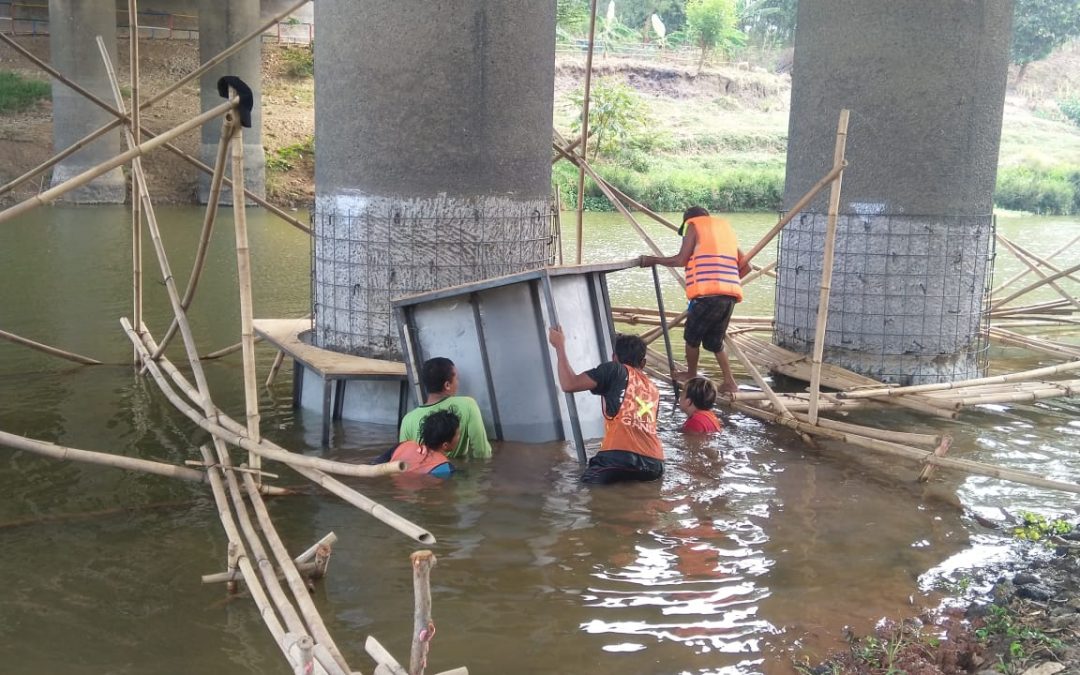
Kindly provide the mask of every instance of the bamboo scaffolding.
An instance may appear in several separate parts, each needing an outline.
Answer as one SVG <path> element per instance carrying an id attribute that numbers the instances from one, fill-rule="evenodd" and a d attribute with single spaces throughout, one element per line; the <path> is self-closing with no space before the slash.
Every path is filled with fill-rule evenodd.
<path id="1" fill-rule="evenodd" d="M 885 454 L 911 460 L 920 464 L 927 464 L 962 471 L 971 474 L 998 478 L 1032 486 L 1080 494 L 1080 485 L 1067 482 L 1048 479 L 1033 473 L 1003 468 L 975 461 L 935 456 L 933 452 L 925 451 L 899 444 L 860 436 L 799 421 L 793 417 L 785 418 L 781 415 L 744 404 L 737 403 L 732 406 L 740 411 L 763 420 L 777 423 L 805 433 L 837 440 Z"/>
<path id="2" fill-rule="evenodd" d="M 248 239 L 245 199 L 242 192 L 233 191 L 233 213 L 241 321 L 241 337 L 247 435 L 256 444 L 261 439 L 259 406 L 255 367 L 255 337 L 253 327 L 253 308 L 251 274 L 250 247 Z M 234 132 L 232 136 L 232 174 L 235 185 L 245 186 L 243 134 L 241 124 L 234 123 Z M 262 466 L 259 454 L 249 453 L 248 465 L 257 470 Z M 230 97 L 238 94 L 233 90 L 229 90 Z"/>
<path id="3" fill-rule="evenodd" d="M 1056 313 L 1067 314 L 1071 314 L 1072 310 L 1068 309 L 1067 305 L 1071 303 L 1064 300 L 1055 300 L 1018 307 L 1004 308 L 988 312 L 992 318 L 1007 317 L 1023 314 L 1037 313 L 1044 314 L 1052 314 Z"/>
<path id="4" fill-rule="evenodd" d="M 937 392 L 985 385 L 1028 381 L 1046 377 L 1080 370 L 1080 360 L 1069 363 L 994 376 L 952 382 L 934 383 L 901 387 L 885 387 L 874 389 L 857 389 L 839 392 L 835 395 L 841 398 L 872 398 L 886 396 L 897 396 L 915 393 Z"/>
<path id="5" fill-rule="evenodd" d="M 222 127 L 217 150 L 215 163 L 211 176 L 209 195 L 191 272 L 180 304 L 185 312 L 190 308 L 202 274 L 219 206 L 221 192 L 229 146 L 235 127 L 232 116 L 227 114 Z M 174 317 L 160 342 L 159 348 L 151 357 L 156 360 L 166 348 L 178 329 L 178 320 Z"/>
<path id="6" fill-rule="evenodd" d="M 297 568 L 302 572 L 306 569 L 314 569 L 315 563 L 312 562 L 320 548 L 330 546 L 337 541 L 336 533 L 330 532 L 317 542 L 303 552 L 292 559 Z M 233 580 L 234 576 L 233 572 L 222 572 L 203 575 L 200 581 L 205 584 L 227 582 Z"/>
<path id="7" fill-rule="evenodd" d="M 200 360 L 215 360 L 242 350 L 244 344 L 242 341 L 226 347 L 200 356 Z M 254 342 L 258 343 L 262 341 L 261 336 L 255 336 Z"/>
<path id="8" fill-rule="evenodd" d="M 838 421 L 819 417 L 816 424 L 824 428 L 855 434 L 871 438 L 904 444 L 937 446 L 941 444 L 944 437 L 940 435 L 922 434 L 882 429 Z M 794 417 L 801 421 L 809 423 L 809 415 L 793 413 Z"/>
<path id="9" fill-rule="evenodd" d="M 37 351 L 67 360 L 84 365 L 102 365 L 101 361 L 65 350 L 53 347 L 0 329 L 0 339 L 24 346 Z"/>
<path id="10" fill-rule="evenodd" d="M 163 358 L 158 362 L 151 362 L 150 372 L 162 391 L 178 410 L 210 432 L 209 426 L 227 442 L 249 451 L 254 448 L 268 458 L 286 463 L 303 476 L 389 526 L 417 541 L 427 544 L 434 543 L 435 539 L 431 533 L 368 498 L 352 488 L 324 474 L 319 468 L 328 467 L 337 474 L 371 476 L 398 472 L 404 469 L 403 463 L 390 463 L 379 465 L 353 465 L 299 455 L 290 452 L 264 439 L 256 445 L 244 436 L 245 428 L 215 408 L 216 424 L 201 416 L 172 389 L 162 372 L 167 372 L 171 380 L 194 402 L 199 394 L 167 358 Z M 126 319 L 121 319 L 125 331 L 133 342 L 137 341 L 141 349 L 149 351 L 155 346 L 150 334 L 145 331 L 141 339 L 132 331 Z"/>
<path id="11" fill-rule="evenodd" d="M 1080 262 L 1074 265 L 1049 276 L 1043 278 L 1024 287 L 1000 300 L 992 301 L 990 307 L 991 311 L 1000 307 L 1018 298 L 1061 278 L 1068 276 L 1080 270 Z"/>
<path id="12" fill-rule="evenodd" d="M 581 114 L 581 150 L 578 154 L 582 159 L 587 159 L 592 69 L 593 54 L 595 45 L 595 28 L 596 22 L 597 0 L 590 0 L 588 44 L 586 61 L 582 113 Z M 576 228 L 576 264 L 582 264 L 583 245 L 584 191 L 586 170 L 583 165 L 579 165 L 577 189 Z"/>
<path id="13" fill-rule="evenodd" d="M 1048 275 L 1031 262 L 1031 259 L 1035 259 L 1041 262 L 1054 272 L 1061 273 L 1061 270 L 1039 259 L 1012 242 L 1002 235 L 998 234 L 997 239 L 1007 247 L 1015 256 L 1019 260 L 1023 263 L 1042 280 L 1061 295 L 1063 299 L 1080 309 L 1080 299 L 1071 295 L 1054 281 L 1050 279 Z M 1077 280 L 1070 276 L 1067 278 Z"/>
<path id="14" fill-rule="evenodd" d="M 988 329 L 988 337 L 992 340 L 1006 345 L 1021 347 L 1048 355 L 1069 360 L 1080 359 L 1080 347 L 1024 335 L 993 326 Z"/>
<path id="15" fill-rule="evenodd" d="M 811 364 L 809 423 L 817 424 L 818 413 L 817 409 L 821 383 L 821 372 L 831 288 L 836 231 L 843 175 L 842 170 L 832 182 L 829 200 L 828 215 L 822 265 L 821 281 Z M 844 166 L 849 114 L 848 109 L 841 109 L 839 119 L 833 161 L 833 166 Z"/>
<path id="16" fill-rule="evenodd" d="M 241 49 L 250 41 L 259 37 L 266 31 L 312 0 L 299 0 L 284 11 L 277 14 L 262 25 L 157 94 L 140 104 L 140 109 L 147 109 L 170 95 L 189 82 L 197 78 Z M 69 156 L 122 124 L 126 120 L 119 118 L 95 130 L 49 160 L 10 182 L 0 187 L 0 195 L 7 193 L 24 182 L 42 173 Z M 0 32 L 0 39 L 49 73 L 65 85 L 98 105 L 108 109 L 108 104 L 60 74 L 9 37 Z"/>
<path id="17" fill-rule="evenodd" d="M 411 565 L 413 572 L 414 610 L 413 630 L 409 669 L 410 675 L 423 675 L 426 668 L 430 643 L 434 633 L 434 624 L 432 620 L 432 603 L 430 583 L 431 570 L 437 562 L 435 555 L 429 550 L 414 551 L 410 556 Z"/>
<path id="18" fill-rule="evenodd" d="M 1020 279 L 1030 274 L 1030 270 L 1024 270 L 1011 278 L 996 288 L 991 291 L 992 295 L 996 295 L 1000 293 L 1007 287 L 1011 285 Z M 1080 235 L 1078 235 L 1070 241 L 1047 256 L 1044 260 L 1050 260 L 1071 247 L 1078 241 L 1080 241 Z"/>

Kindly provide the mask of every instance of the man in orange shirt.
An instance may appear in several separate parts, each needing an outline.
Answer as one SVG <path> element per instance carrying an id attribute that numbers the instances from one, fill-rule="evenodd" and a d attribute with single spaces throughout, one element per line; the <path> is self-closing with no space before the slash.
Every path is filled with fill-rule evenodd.
<path id="1" fill-rule="evenodd" d="M 569 364 L 565 348 L 565 336 L 559 326 L 549 328 L 549 341 L 556 353 L 558 376 L 561 389 L 569 393 L 588 391 L 602 397 L 601 405 L 605 422 L 605 431 L 599 452 L 591 459 L 581 478 L 582 482 L 604 484 L 625 481 L 651 481 L 661 477 L 664 469 L 664 452 L 657 434 L 657 417 L 659 405 L 659 391 L 642 369 L 645 365 L 646 347 L 641 338 L 633 335 L 618 335 L 615 341 L 613 359 L 583 373 L 576 373 Z"/>
<path id="2" fill-rule="evenodd" d="M 740 279 L 749 272 L 749 266 L 744 260 L 733 229 L 725 219 L 711 216 L 707 210 L 697 205 L 684 211 L 680 232 L 684 237 L 679 253 L 669 257 L 641 256 L 640 267 L 656 265 L 686 268 L 686 293 L 690 301 L 685 329 L 687 372 L 680 375 L 680 379 L 696 378 L 701 344 L 714 353 L 723 374 L 723 383 L 719 388 L 721 392 L 734 393 L 739 389 L 733 377 L 723 344 L 734 306 L 743 299 Z"/>

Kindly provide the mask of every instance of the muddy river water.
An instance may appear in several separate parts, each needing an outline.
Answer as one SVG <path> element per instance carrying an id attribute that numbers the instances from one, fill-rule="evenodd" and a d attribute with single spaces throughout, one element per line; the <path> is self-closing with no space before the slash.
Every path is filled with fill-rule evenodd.
<path id="1" fill-rule="evenodd" d="M 789 673 L 795 656 L 821 654 L 838 645 L 844 625 L 866 631 L 880 616 L 910 616 L 964 576 L 966 570 L 1006 553 L 995 536 L 974 521 L 973 514 L 1000 520 L 1003 512 L 1073 513 L 1075 496 L 939 471 L 927 486 L 914 482 L 916 469 L 843 449 L 809 450 L 792 434 L 728 412 L 726 433 L 705 441 L 683 438 L 668 395 L 660 416 L 669 462 L 662 482 L 595 489 L 575 482 L 580 467 L 564 445 L 497 444 L 493 461 L 467 464 L 454 479 L 420 491 L 388 480 L 349 480 L 365 494 L 428 528 L 437 538 L 433 590 L 436 628 L 428 673 L 466 664 L 472 673 Z M 86 674 L 289 673 L 249 598 L 226 600 L 223 588 L 201 585 L 199 576 L 223 569 L 226 542 L 208 489 L 169 479 L 49 459 L 0 448 L 0 672 Z M 66 445 L 182 463 L 206 437 L 172 408 L 152 383 L 135 376 L 118 317 L 130 315 L 130 218 L 125 208 L 47 208 L 3 226 L 0 236 L 0 328 L 107 361 L 108 366 L 80 367 L 0 342 L 0 429 Z M 314 596 L 333 636 L 355 669 L 373 670 L 362 644 L 369 633 L 407 659 L 412 621 L 411 542 L 332 496 L 308 489 L 306 494 L 270 501 L 271 513 L 288 546 L 298 552 L 330 530 L 339 536 L 327 577 Z M 1080 483 L 1080 402 L 1059 400 L 1034 404 L 982 406 L 949 423 L 904 412 L 876 413 L 875 422 L 894 428 L 952 433 L 954 454 Z M 309 312 L 310 248 L 304 235 L 256 211 L 250 214 L 257 317 L 299 317 Z M 296 451 L 355 462 L 374 455 L 397 437 L 392 427 L 344 423 L 327 451 L 319 448 L 320 420 L 289 405 L 289 373 L 284 369 L 273 390 L 262 390 L 263 434 Z M 224 212 L 191 317 L 205 352 L 235 343 L 239 334 L 231 224 Z M 1080 233 L 1078 219 L 1002 218 L 999 228 L 1041 255 Z M 178 208 L 159 211 L 177 280 L 186 282 L 202 215 L 198 209 Z M 624 259 L 645 251 L 625 226 L 602 214 L 585 223 L 589 259 Z M 236 355 L 208 364 L 209 383 L 219 406 L 240 419 L 243 408 L 240 358 Z M 171 314 L 148 246 L 145 320 L 160 337 Z M 650 304 L 651 276 L 637 269 L 610 277 L 614 304 Z M 753 243 L 775 220 L 769 214 L 732 215 L 742 241 Z M 749 288 L 744 314 L 771 313 L 772 287 Z M 1044 362 L 1014 351 L 993 351 L 1014 369 Z M 1001 279 L 1020 266 L 1000 249 L 995 269 Z M 264 378 L 274 353 L 259 348 L 259 377 Z M 676 236 L 655 228 L 656 237 L 674 253 Z M 278 484 L 303 485 L 303 480 L 285 471 Z M 679 289 L 671 283 L 668 308 L 679 306 Z"/>

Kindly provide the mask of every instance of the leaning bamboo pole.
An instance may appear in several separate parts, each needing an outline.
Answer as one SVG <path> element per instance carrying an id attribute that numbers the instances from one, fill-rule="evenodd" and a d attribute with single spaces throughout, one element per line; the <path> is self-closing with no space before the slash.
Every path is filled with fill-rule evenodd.
<path id="1" fill-rule="evenodd" d="M 312 0 L 299 0 L 285 10 L 270 18 L 259 27 L 222 51 L 165 89 L 140 104 L 140 108 L 145 109 L 151 107 L 234 54 L 252 40 L 260 37 L 264 32 L 292 14 Z M 42 173 L 64 159 L 122 124 L 124 120 L 119 118 L 92 132 L 49 160 L 10 182 L 0 187 L 0 195 L 4 194 L 26 181 Z M 17 51 L 48 71 L 54 77 L 73 90 L 99 105 L 109 109 L 109 105 L 61 75 L 9 37 L 0 32 L 0 39 Z"/>
<path id="2" fill-rule="evenodd" d="M 434 633 L 434 624 L 432 620 L 432 603 L 430 583 L 431 570 L 436 565 L 437 559 L 430 550 L 414 551 L 409 558 L 413 572 L 414 607 L 413 630 L 409 671 L 410 675 L 423 675 L 426 668 L 431 639 Z"/>
<path id="3" fill-rule="evenodd" d="M 1000 300 L 992 301 L 990 309 L 993 310 L 999 308 L 1017 298 L 1059 279 L 1070 275 L 1080 270 L 1080 262 L 1072 266 L 1047 277 L 1043 278 L 1024 287 Z"/>
<path id="4" fill-rule="evenodd" d="M 219 206 L 221 192 L 230 141 L 235 130 L 235 126 L 232 115 L 226 115 L 222 128 L 216 155 L 216 160 L 211 177 L 209 195 L 191 272 L 180 305 L 186 311 L 190 308 L 202 274 Z M 169 344 L 178 327 L 178 320 L 174 317 L 160 342 L 159 348 L 151 357 L 157 359 Z"/>
<path id="5" fill-rule="evenodd" d="M 236 107 L 237 101 L 227 101 L 165 132 L 160 135 L 79 174 L 59 185 L 19 202 L 0 213 L 0 222 L 4 222 L 40 206 L 46 205 L 74 189 L 80 187 L 111 170 L 146 154 L 167 142 L 192 129 L 196 128 Z M 145 191 L 145 185 L 140 187 Z"/>
<path id="6" fill-rule="evenodd" d="M 258 393 L 255 368 L 255 338 L 253 326 L 253 311 L 250 248 L 248 237 L 245 199 L 242 190 L 233 190 L 233 212 L 241 325 L 241 338 L 247 436 L 256 443 L 261 439 Z M 232 139 L 232 173 L 234 184 L 241 187 L 245 184 L 243 139 L 242 128 L 239 124 L 234 124 L 235 129 Z M 258 454 L 250 453 L 248 463 L 255 471 L 261 468 L 261 459 Z M 230 96 L 235 95 L 236 91 L 230 91 Z"/>
<path id="7" fill-rule="evenodd" d="M 0 329 L 0 339 L 24 346 L 40 352 L 85 365 L 102 365 L 101 361 L 72 352 L 53 347 Z"/>
<path id="8" fill-rule="evenodd" d="M 1064 359 L 1080 359 L 1080 347 L 1044 339 L 1036 338 L 1000 328 L 991 326 L 988 331 L 988 336 L 992 341 L 999 342 L 1006 345 L 1022 347 L 1029 350 Z"/>
<path id="9" fill-rule="evenodd" d="M 1032 486 L 1080 494 L 1080 485 L 1063 481 L 1051 480 L 1033 473 L 999 467 L 975 461 L 935 456 L 933 452 L 925 451 L 895 443 L 873 439 L 800 421 L 793 417 L 785 418 L 781 415 L 748 405 L 733 403 L 733 407 L 740 411 L 763 420 L 777 423 L 808 434 L 833 439 L 885 454 L 911 460 L 924 465 L 931 464 L 940 467 L 963 471 L 970 474 L 998 478 Z"/>
<path id="10" fill-rule="evenodd" d="M 998 295 L 1006 288 L 1022 278 L 1030 274 L 1030 270 L 1024 270 L 1003 283 L 991 291 L 991 295 Z M 1080 240 L 1080 234 L 1059 248 L 1045 257 L 1045 260 L 1051 260 L 1064 251 L 1067 250 Z"/>
<path id="11" fill-rule="evenodd" d="M 275 356 L 274 360 L 271 365 L 267 378 L 264 385 L 267 389 L 271 388 L 278 372 L 285 358 L 285 352 L 279 350 Z"/>
<path id="12" fill-rule="evenodd" d="M 583 102 L 581 117 L 581 138 L 579 157 L 587 159 L 591 89 L 592 65 L 595 42 L 595 32 L 597 5 L 597 0 L 590 0 L 590 7 L 588 41 L 585 71 Z M 579 165 L 577 188 L 576 221 L 576 264 L 582 264 L 583 247 L 584 193 L 586 171 L 584 166 Z"/>
<path id="13" fill-rule="evenodd" d="M 234 344 L 214 351 L 200 356 L 200 360 L 215 360 L 242 350 L 243 346 L 243 342 L 239 342 Z M 256 336 L 254 342 L 258 343 L 262 341 L 262 337 Z"/>
<path id="14" fill-rule="evenodd" d="M 825 240 L 823 254 L 821 280 L 815 332 L 812 353 L 810 384 L 810 407 L 808 415 L 810 424 L 816 424 L 818 416 L 817 406 L 820 392 L 822 363 L 826 338 L 826 329 L 829 306 L 834 259 L 834 253 L 837 223 L 843 176 L 842 170 L 833 181 L 830 192 Z M 841 109 L 839 117 L 833 162 L 833 166 L 844 166 L 849 114 L 848 109 Z"/>
<path id="15" fill-rule="evenodd" d="M 140 117 L 139 37 L 137 0 L 128 0 L 129 47 L 129 66 L 132 113 L 129 120 L 131 132 L 136 146 L 141 142 Z M 142 253 L 142 228 L 141 201 L 133 197 L 140 192 L 136 183 L 138 177 L 133 175 L 132 204 L 132 258 L 133 318 L 135 326 L 142 325 L 143 300 Z M 139 366 L 136 358 L 135 366 Z"/>

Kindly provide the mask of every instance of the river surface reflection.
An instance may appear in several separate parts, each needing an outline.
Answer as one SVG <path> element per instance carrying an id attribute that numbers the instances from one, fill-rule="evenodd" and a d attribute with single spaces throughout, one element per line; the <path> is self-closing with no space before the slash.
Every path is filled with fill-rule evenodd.
<path id="1" fill-rule="evenodd" d="M 493 461 L 467 464 L 456 478 L 423 490 L 391 481 L 349 481 L 368 495 L 435 533 L 434 610 L 437 628 L 429 673 L 464 664 L 474 673 L 790 673 L 792 658 L 838 647 L 844 625 L 866 631 L 881 615 L 906 616 L 935 601 L 943 583 L 1002 550 L 970 516 L 1001 518 L 1000 508 L 1057 513 L 1075 508 L 1072 496 L 939 472 L 927 486 L 914 483 L 915 470 L 847 450 L 811 451 L 794 436 L 740 415 L 726 414 L 726 433 L 711 439 L 689 439 L 676 432 L 681 419 L 666 391 L 660 420 L 670 461 L 662 482 L 588 489 L 575 481 L 580 468 L 563 444 L 497 444 Z M 208 490 L 177 481 L 46 459 L 0 448 L 0 576 L 0 671 L 20 673 L 288 673 L 250 599 L 225 600 L 222 588 L 201 585 L 199 576 L 223 568 L 226 542 Z M 0 342 L 0 429 L 77 447 L 183 463 L 206 436 L 172 408 L 151 382 L 135 377 L 118 320 L 130 306 L 129 217 L 123 208 L 48 209 L 4 226 L 0 239 L 0 328 L 105 360 L 111 365 L 79 368 Z M 327 577 L 314 599 L 353 668 L 372 671 L 362 645 L 369 633 L 401 657 L 408 654 L 412 617 L 410 554 L 416 545 L 334 497 L 307 489 L 304 495 L 270 501 L 270 511 L 287 545 L 298 552 L 331 529 L 339 535 Z M 937 429 L 955 435 L 954 454 L 1080 482 L 1080 412 L 1074 402 L 1055 401 L 1029 405 L 982 407 L 946 423 L 903 412 L 878 414 L 881 425 L 913 431 Z M 297 317 L 308 312 L 310 249 L 303 235 L 255 211 L 251 228 L 257 317 Z M 262 390 L 263 433 L 294 450 L 357 462 L 375 455 L 397 437 L 390 427 L 343 423 L 330 450 L 319 450 L 319 418 L 290 408 L 288 372 L 283 372 L 273 390 Z M 236 342 L 238 313 L 230 222 L 225 211 L 191 317 L 204 352 Z M 201 218 L 196 209 L 161 209 L 159 214 L 179 282 L 187 279 Z M 600 216 L 589 220 L 587 246 L 596 259 L 626 258 L 642 252 L 622 226 Z M 1033 219 L 1001 222 L 1044 254 L 1080 231 L 1077 221 Z M 243 409 L 239 356 L 209 363 L 208 377 L 218 405 L 237 418 Z M 636 270 L 612 278 L 615 304 L 646 304 L 651 294 L 651 276 Z M 147 324 L 160 336 L 170 317 L 158 275 L 147 275 Z M 742 238 L 752 241 L 775 220 L 769 215 L 733 216 Z M 771 312 L 771 288 L 749 290 L 746 314 Z M 274 354 L 260 348 L 259 374 L 262 380 Z M 284 471 L 279 484 L 303 486 L 304 480 Z M 676 247 L 675 236 L 656 230 L 663 246 Z M 681 302 L 674 284 L 666 290 L 672 307 Z M 997 274 L 1012 274 L 999 254 Z"/>

